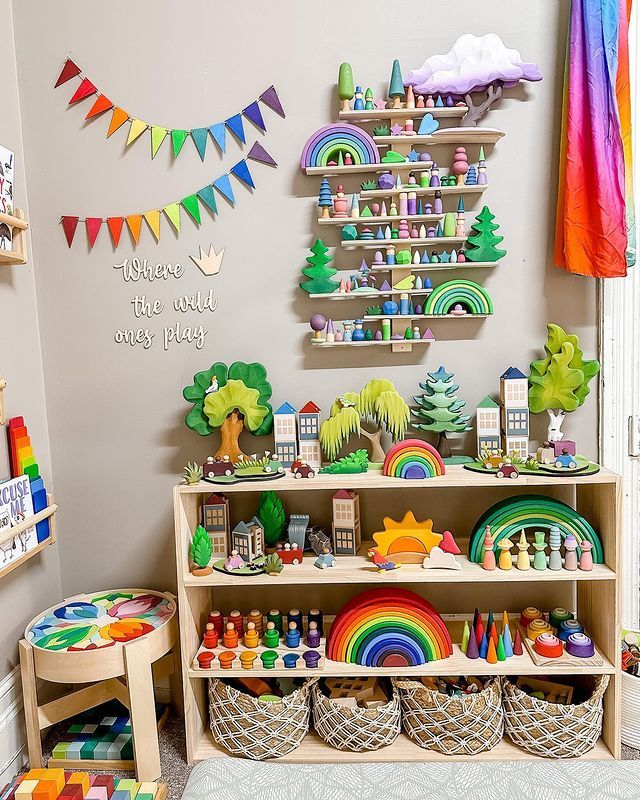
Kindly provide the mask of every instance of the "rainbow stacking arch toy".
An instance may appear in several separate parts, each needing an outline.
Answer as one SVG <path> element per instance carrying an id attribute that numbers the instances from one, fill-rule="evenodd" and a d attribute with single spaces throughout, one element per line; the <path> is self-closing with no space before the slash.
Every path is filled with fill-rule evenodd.
<path id="1" fill-rule="evenodd" d="M 332 160 L 337 162 L 339 153 L 350 153 L 354 165 L 379 163 L 379 154 L 377 146 L 371 136 L 365 131 L 353 125 L 347 124 L 329 124 L 316 131 L 308 140 L 303 149 L 300 161 L 303 170 L 309 167 L 324 167 Z"/>
<path id="2" fill-rule="evenodd" d="M 421 479 L 444 475 L 446 470 L 444 463 L 438 451 L 431 445 L 423 440 L 415 439 L 407 439 L 399 442 L 392 446 L 386 456 L 383 466 L 382 475 L 407 479 Z"/>
<path id="3" fill-rule="evenodd" d="M 493 305 L 487 290 L 472 281 L 459 279 L 446 282 L 435 288 L 428 297 L 424 306 L 424 314 L 448 315 L 457 303 L 466 308 L 469 314 L 480 315 L 493 315 Z"/>
<path id="4" fill-rule="evenodd" d="M 547 529 L 554 525 L 559 528 L 563 540 L 568 534 L 573 533 L 578 543 L 586 539 L 593 545 L 592 554 L 594 563 L 604 563 L 604 558 L 602 544 L 599 536 L 590 524 L 576 511 L 564 502 L 541 495 L 518 495 L 501 501 L 489 508 L 477 521 L 470 536 L 469 543 L 469 559 L 474 562 L 481 563 L 483 555 L 483 543 L 486 526 L 489 524 L 494 541 L 494 551 L 498 551 L 498 542 L 502 539 L 513 536 L 518 536 L 521 530 L 526 528 Z"/>
<path id="5" fill-rule="evenodd" d="M 345 605 L 335 618 L 328 635 L 326 650 L 327 659 L 373 667 L 392 667 L 415 666 L 446 658 L 453 653 L 451 637 L 441 617 L 431 604 L 415 593 L 404 589 L 376 588 L 359 594 Z"/>

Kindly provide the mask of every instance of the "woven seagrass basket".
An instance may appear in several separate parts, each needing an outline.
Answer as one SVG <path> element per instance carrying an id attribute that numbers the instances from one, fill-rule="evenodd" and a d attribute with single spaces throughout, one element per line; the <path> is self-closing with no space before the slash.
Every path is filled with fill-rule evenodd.
<path id="1" fill-rule="evenodd" d="M 503 728 L 503 714 L 501 697 L 500 678 L 493 678 L 486 688 L 475 694 L 451 696 L 429 689 L 416 680 L 393 679 L 400 692 L 403 727 L 408 736 L 421 747 L 450 755 L 472 755 L 492 749 L 502 738 Z"/>
<path id="2" fill-rule="evenodd" d="M 317 683 L 312 687 L 313 711 L 313 724 L 316 731 L 323 740 L 338 750 L 348 750 L 359 752 L 376 750 L 392 743 L 400 733 L 401 725 L 401 715 L 399 693 L 393 686 L 392 696 L 388 703 L 375 708 L 352 708 L 341 705 L 324 695 Z"/>
<path id="3" fill-rule="evenodd" d="M 310 690 L 316 679 L 310 679 L 300 688 L 276 702 L 261 701 L 239 691 L 216 678 L 209 680 L 210 725 L 214 740 L 232 754 L 258 760 L 273 758 L 285 755 L 298 747 L 309 729 L 310 703 Z"/>
<path id="4" fill-rule="evenodd" d="M 503 702 L 505 714 L 505 732 L 514 743 L 532 754 L 553 758 L 571 758 L 583 755 L 593 749 L 601 734 L 603 713 L 602 698 L 609 682 L 609 675 L 590 676 L 593 686 L 593 694 L 584 702 L 573 705 L 562 705 L 548 702 L 530 696 L 505 678 L 503 682 Z"/>

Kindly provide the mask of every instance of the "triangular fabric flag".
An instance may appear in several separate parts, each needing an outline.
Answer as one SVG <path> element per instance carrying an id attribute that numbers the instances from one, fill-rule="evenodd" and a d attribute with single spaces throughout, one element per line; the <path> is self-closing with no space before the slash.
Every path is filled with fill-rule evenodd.
<path id="1" fill-rule="evenodd" d="M 160 229 L 160 210 L 152 210 L 144 213 L 143 215 L 154 237 L 157 242 L 159 241 Z"/>
<path id="2" fill-rule="evenodd" d="M 97 92 L 97 89 L 89 79 L 83 78 L 80 84 L 69 101 L 69 105 L 76 103 Z"/>
<path id="3" fill-rule="evenodd" d="M 276 90 L 274 86 L 271 86 L 261 94 L 259 99 L 270 108 L 283 118 L 286 116 Z"/>
<path id="4" fill-rule="evenodd" d="M 81 70 L 71 59 L 67 59 L 53 88 L 58 88 L 58 87 L 77 75 L 80 74 Z"/>
<path id="5" fill-rule="evenodd" d="M 213 181 L 213 185 L 231 204 L 235 204 L 235 198 L 228 174 L 225 174 Z"/>
<path id="6" fill-rule="evenodd" d="M 255 188 L 255 185 L 247 164 L 245 160 L 241 160 L 230 169 L 231 173 L 240 180 L 251 188 Z"/>
<path id="7" fill-rule="evenodd" d="M 89 217 L 85 219 L 85 224 L 89 246 L 90 251 L 93 248 L 101 227 L 103 221 L 102 218 L 97 218 Z"/>
<path id="8" fill-rule="evenodd" d="M 242 114 L 263 131 L 266 131 L 266 129 L 260 108 L 257 101 L 255 101 L 242 110 Z"/>
<path id="9" fill-rule="evenodd" d="M 226 141 L 226 129 L 224 123 L 217 123 L 211 126 L 210 126 L 209 130 L 214 140 L 222 153 L 226 152 L 225 151 Z"/>
<path id="10" fill-rule="evenodd" d="M 69 248 L 71 247 L 75 234 L 79 219 L 77 216 L 61 216 L 61 222 Z"/>
<path id="11" fill-rule="evenodd" d="M 181 204 L 193 219 L 197 225 L 201 224 L 200 212 L 197 195 L 193 194 L 182 199 Z"/>
<path id="12" fill-rule="evenodd" d="M 204 161 L 208 134 L 208 128 L 196 128 L 191 131 L 191 133 L 195 146 L 202 161 Z"/>
<path id="13" fill-rule="evenodd" d="M 124 217 L 111 217 L 107 219 L 107 223 L 114 247 L 118 247 L 120 239 L 122 229 L 124 221 Z"/>
<path id="14" fill-rule="evenodd" d="M 255 142 L 248 153 L 247 158 L 272 166 L 277 167 L 277 163 L 259 142 Z"/>
<path id="15" fill-rule="evenodd" d="M 107 139 L 129 119 L 128 113 L 121 108 L 115 107 L 113 111 L 109 126 L 106 137 Z"/>
<path id="16" fill-rule="evenodd" d="M 131 119 L 131 124 L 125 147 L 129 147 L 147 128 L 148 124 L 138 119 Z"/>
<path id="17" fill-rule="evenodd" d="M 142 215 L 137 214 L 135 215 L 130 215 L 126 217 L 126 222 L 130 232 L 133 241 L 136 246 L 139 240 L 141 229 L 142 219 Z"/>
<path id="18" fill-rule="evenodd" d="M 214 190 L 212 185 L 207 185 L 197 192 L 198 197 L 210 210 L 213 214 L 217 214 L 217 207 Z"/>
<path id="19" fill-rule="evenodd" d="M 174 158 L 177 158 L 187 137 L 189 134 L 188 130 L 177 129 L 175 130 L 171 130 L 171 136 L 173 151 Z"/>
<path id="20" fill-rule="evenodd" d="M 151 126 L 151 142 L 152 158 L 154 158 L 168 133 L 167 129 L 157 126 Z"/>
<path id="21" fill-rule="evenodd" d="M 95 117 L 113 108 L 113 103 L 104 95 L 100 94 L 95 101 L 87 114 L 85 118 L 87 120 Z"/>
<path id="22" fill-rule="evenodd" d="M 180 231 L 180 204 L 176 202 L 168 205 L 163 208 L 165 214 L 178 234 Z"/>
<path id="23" fill-rule="evenodd" d="M 226 125 L 233 134 L 244 144 L 246 141 L 242 119 L 241 114 L 237 114 L 224 121 Z"/>

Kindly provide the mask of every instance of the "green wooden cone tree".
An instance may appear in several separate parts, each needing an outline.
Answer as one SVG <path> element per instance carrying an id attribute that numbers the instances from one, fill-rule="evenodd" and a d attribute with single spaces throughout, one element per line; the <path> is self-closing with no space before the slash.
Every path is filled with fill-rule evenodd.
<path id="1" fill-rule="evenodd" d="M 423 394 L 414 397 L 417 407 L 411 411 L 419 421 L 412 423 L 412 427 L 418 430 L 435 432 L 439 434 L 437 446 L 438 451 L 443 458 L 448 458 L 452 455 L 446 433 L 462 433 L 472 429 L 467 424 L 471 417 L 460 413 L 467 401 L 459 400 L 456 394 L 459 386 L 453 383 L 454 373 L 448 373 L 442 365 L 436 372 L 427 373 L 427 378 L 425 382 L 420 382 L 419 386 L 424 390 Z"/>

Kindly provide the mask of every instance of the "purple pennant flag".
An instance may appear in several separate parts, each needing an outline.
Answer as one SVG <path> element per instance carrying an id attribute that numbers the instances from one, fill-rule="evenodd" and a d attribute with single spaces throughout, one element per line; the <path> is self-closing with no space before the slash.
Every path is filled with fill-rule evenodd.
<path id="1" fill-rule="evenodd" d="M 271 86 L 261 94 L 259 99 L 280 116 L 285 119 L 285 114 L 275 87 Z"/>
<path id="2" fill-rule="evenodd" d="M 245 117 L 258 127 L 261 131 L 266 131 L 266 127 L 257 101 L 255 101 L 241 111 Z"/>
<path id="3" fill-rule="evenodd" d="M 256 141 L 252 146 L 247 155 L 247 158 L 263 163 L 267 165 L 277 167 L 277 163 L 270 155 L 260 143 Z"/>

